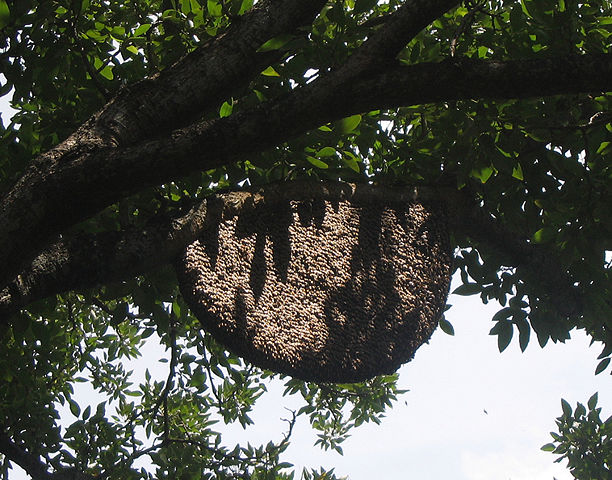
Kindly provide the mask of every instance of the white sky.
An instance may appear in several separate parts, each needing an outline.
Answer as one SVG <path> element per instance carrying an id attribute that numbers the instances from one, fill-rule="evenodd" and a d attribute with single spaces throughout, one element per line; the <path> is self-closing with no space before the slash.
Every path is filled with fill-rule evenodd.
<path id="1" fill-rule="evenodd" d="M 593 376 L 601 346 L 590 347 L 587 337 L 580 332 L 573 332 L 572 339 L 565 344 L 550 344 L 541 350 L 534 336 L 526 352 L 521 354 L 516 339 L 502 355 L 497 350 L 496 338 L 487 335 L 493 323 L 489 320 L 498 308 L 495 304 L 483 305 L 477 297 L 450 296 L 449 302 L 454 306 L 445 314 L 457 332 L 453 338 L 437 330 L 428 345 L 421 347 L 414 360 L 400 369 L 400 387 L 408 390 L 380 425 L 365 425 L 355 430 L 351 438 L 343 444 L 344 456 L 312 446 L 316 438 L 305 418 L 295 426 L 292 444 L 283 459 L 293 462 L 300 472 L 302 466 L 335 468 L 338 475 L 347 475 L 353 480 L 380 478 L 398 478 L 472 480 L 550 480 L 570 480 L 573 476 L 561 465 L 552 463 L 557 456 L 540 451 L 540 447 L 552 440 L 547 432 L 555 430 L 554 418 L 561 414 L 560 398 L 566 398 L 574 408 L 577 401 L 585 403 L 594 392 L 599 391 L 599 405 L 603 407 L 602 419 L 612 414 L 612 384 L 608 372 Z M 270 393 L 261 398 L 252 417 L 256 423 L 246 430 L 234 425 L 224 427 L 226 445 L 235 442 L 258 444 L 280 439 L 287 426 L 281 419 L 288 417 L 284 406 L 291 408 L 297 400 L 281 398 L 282 383 L 270 386 Z M 142 371 L 159 357 L 159 353 L 144 351 L 142 359 L 134 366 Z M 28 477 L 16 468 L 10 475 L 10 480 L 21 480 Z M 0 99 L 0 113 L 7 112 L 6 96 Z M 6 113 L 2 116 L 5 124 L 9 123 Z"/>

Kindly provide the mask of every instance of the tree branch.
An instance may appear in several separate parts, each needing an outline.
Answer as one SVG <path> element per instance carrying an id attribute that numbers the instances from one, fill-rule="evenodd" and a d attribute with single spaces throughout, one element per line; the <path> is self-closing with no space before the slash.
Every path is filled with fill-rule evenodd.
<path id="1" fill-rule="evenodd" d="M 383 66 L 388 63 L 422 30 L 446 12 L 462 2 L 455 0 L 411 0 L 404 3 L 398 10 L 386 16 L 383 26 L 376 31 L 357 51 L 349 61 L 348 66 L 361 63 L 370 67 L 375 66 Z"/>
<path id="2" fill-rule="evenodd" d="M 363 75 L 330 89 L 327 81 L 321 84 L 316 81 L 281 98 L 212 122 L 201 122 L 174 132 L 170 136 L 147 141 L 124 148 L 101 149 L 60 161 L 45 171 L 36 167 L 28 172 L 5 199 L 0 216 L 0 224 L 6 227 L 0 231 L 0 285 L 5 284 L 16 275 L 21 263 L 64 229 L 88 217 L 115 201 L 139 189 L 171 180 L 194 171 L 213 168 L 265 150 L 290 138 L 326 123 L 353 114 L 375 109 L 470 98 L 521 98 L 562 93 L 597 92 L 612 89 L 612 54 L 603 54 L 532 59 L 506 62 L 474 60 L 448 61 L 407 66 L 398 66 Z"/>
<path id="3" fill-rule="evenodd" d="M 23 468 L 30 477 L 34 480 L 95 480 L 93 476 L 71 469 L 62 470 L 55 473 L 49 473 L 45 465 L 40 460 L 39 456 L 28 452 L 23 448 L 15 443 L 3 430 L 0 430 L 0 453 L 4 455 L 11 461 Z"/>
<path id="4" fill-rule="evenodd" d="M 169 263 L 190 243 L 195 240 L 204 227 L 206 220 L 207 202 L 201 202 L 184 215 L 176 218 L 158 218 L 142 231 L 134 229 L 120 232 L 108 232 L 92 235 L 78 235 L 60 240 L 45 250 L 7 287 L 0 292 L 0 324 L 7 322 L 9 317 L 27 304 L 51 295 L 78 288 L 90 288 L 105 282 L 110 282 L 129 278 Z"/>
<path id="5" fill-rule="evenodd" d="M 589 54 L 552 57 L 541 57 L 508 61 L 465 59 L 451 59 L 438 63 L 425 63 L 407 66 L 398 65 L 372 74 L 346 86 L 344 95 L 358 101 L 354 109 L 366 111 L 375 107 L 386 108 L 464 99 L 526 98 L 588 92 L 598 93 L 612 90 L 612 54 Z M 362 99 L 357 95 L 368 95 Z"/>
<path id="6" fill-rule="evenodd" d="M 262 0 L 251 10 L 234 22 L 228 31 L 199 48 L 159 74 L 122 89 L 117 96 L 80 128 L 60 149 L 82 147 L 86 144 L 100 146 L 128 145 L 147 138 L 155 137 L 189 123 L 204 112 L 216 107 L 248 84 L 250 80 L 283 54 L 278 52 L 257 53 L 257 49 L 266 41 L 281 34 L 292 33 L 300 26 L 310 25 L 327 0 Z"/>
<path id="7" fill-rule="evenodd" d="M 245 85 L 266 66 L 281 54 L 277 52 L 258 53 L 257 49 L 267 40 L 283 33 L 292 33 L 300 26 L 310 24 L 327 0 L 261 0 L 253 10 L 242 17 L 224 34 L 196 50 L 173 66 L 156 76 L 124 89 L 98 113 L 91 118 L 64 142 L 38 158 L 22 179 L 27 183 L 32 178 L 39 178 L 44 170 L 53 171 L 59 162 L 65 162 L 67 158 L 78 158 L 84 154 L 119 145 L 128 145 L 163 133 L 192 121 L 195 116 L 219 104 Z M 23 212 L 35 212 L 36 206 L 34 199 L 41 200 L 37 193 L 31 191 L 16 199 L 9 193 L 0 204 L 0 214 L 7 228 L 0 229 L 0 245 L 11 243 L 20 223 L 31 222 Z M 0 286 L 19 271 L 19 267 L 31 259 L 39 248 L 60 232 L 54 229 L 50 236 L 41 240 L 35 248 L 24 245 L 11 250 L 2 268 L 7 268 L 8 275 L 0 275 Z M 7 203 L 19 203 L 18 211 L 4 208 Z M 20 190 L 23 182 L 19 182 L 14 188 Z M 21 258 L 13 257 L 18 251 Z"/>
<path id="8" fill-rule="evenodd" d="M 2 431 L 0 434 L 0 452 L 7 457 L 10 461 L 15 463 L 25 470 L 34 480 L 53 480 L 53 475 L 48 472 L 44 465 L 40 460 L 38 456 L 27 453 L 26 451 L 12 441 L 6 433 Z"/>
<path id="9" fill-rule="evenodd" d="M 213 195 L 195 207 L 187 214 L 177 219 L 160 221 L 143 232 L 129 231 L 77 237 L 61 241 L 37 257 L 28 270 L 23 272 L 9 287 L 0 293 L 0 319 L 6 323 L 9 315 L 33 301 L 74 288 L 86 288 L 114 281 L 123 280 L 170 263 L 208 227 L 210 219 L 218 218 L 226 209 L 242 209 L 245 204 L 256 204 L 259 198 L 256 189 Z M 564 302 L 555 302 L 555 307 L 563 317 L 582 315 L 583 307 L 580 293 L 552 250 L 544 245 L 536 245 L 510 231 L 494 217 L 477 205 L 470 194 L 451 187 L 419 187 L 415 189 L 378 189 L 372 193 L 400 201 L 408 201 L 414 198 L 438 200 L 446 205 L 450 230 L 463 235 L 496 251 L 506 267 L 515 267 L 527 278 L 532 278 L 533 292 L 554 292 L 563 296 Z M 292 199 L 307 198 L 315 192 L 322 198 L 343 198 L 351 188 L 349 184 L 325 182 L 317 183 L 295 181 L 266 187 L 266 196 L 277 195 Z M 372 188 L 361 184 L 356 192 Z"/>

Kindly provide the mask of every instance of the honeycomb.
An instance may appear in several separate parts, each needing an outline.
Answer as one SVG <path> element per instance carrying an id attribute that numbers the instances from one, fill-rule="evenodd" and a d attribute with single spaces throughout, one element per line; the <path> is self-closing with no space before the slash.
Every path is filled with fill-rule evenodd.
<path id="1" fill-rule="evenodd" d="M 394 372 L 400 365 L 411 360 L 416 350 L 430 338 L 444 310 L 451 273 L 451 255 L 444 213 L 435 199 L 420 200 L 414 193 L 367 185 L 322 182 L 318 183 L 286 183 L 251 192 L 234 192 L 208 197 L 206 227 L 199 239 L 187 247 L 176 266 L 182 294 L 204 328 L 231 351 L 260 367 L 309 381 L 347 383 Z"/>

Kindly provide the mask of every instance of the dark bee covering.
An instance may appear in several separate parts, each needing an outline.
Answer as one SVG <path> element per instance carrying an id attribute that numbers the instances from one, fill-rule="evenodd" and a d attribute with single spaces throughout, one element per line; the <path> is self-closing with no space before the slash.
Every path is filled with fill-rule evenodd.
<path id="1" fill-rule="evenodd" d="M 420 200 L 413 190 L 409 192 L 367 185 L 322 182 L 278 184 L 256 192 L 237 192 L 211 197 L 207 207 L 207 227 L 198 240 L 187 247 L 177 266 L 182 293 L 205 329 L 230 350 L 261 367 L 310 381 L 348 383 L 394 372 L 401 364 L 411 360 L 417 348 L 429 339 L 443 312 L 447 296 L 451 271 L 451 255 L 444 214 L 434 200 Z"/>

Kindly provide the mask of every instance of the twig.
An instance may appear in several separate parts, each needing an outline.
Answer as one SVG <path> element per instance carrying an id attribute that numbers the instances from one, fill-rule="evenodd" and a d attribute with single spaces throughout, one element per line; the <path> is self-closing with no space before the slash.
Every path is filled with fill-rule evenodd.
<path id="1" fill-rule="evenodd" d="M 171 349 L 171 356 L 168 376 L 163 390 L 155 405 L 151 416 L 152 420 L 157 416 L 159 409 L 163 403 L 164 419 L 164 438 L 169 437 L 169 426 L 167 412 L 167 399 L 173 384 L 173 379 L 175 375 L 175 370 L 178 360 L 177 356 L 178 354 L 178 350 L 176 340 L 176 329 L 174 323 L 175 318 L 173 312 L 170 315 L 170 332 L 169 330 Z"/>
<path id="2" fill-rule="evenodd" d="M 55 473 L 49 473 L 44 463 L 41 461 L 39 456 L 28 452 L 22 447 L 16 444 L 4 430 L 0 425 L 0 452 L 10 461 L 22 467 L 33 480 L 94 480 L 95 477 L 73 469 L 67 469 L 59 471 Z"/>
<path id="3" fill-rule="evenodd" d="M 97 72 L 93 69 L 90 63 L 85 50 L 79 38 L 79 34 L 77 26 L 77 19 L 80 12 L 74 9 L 74 4 L 73 6 L 73 13 L 70 24 L 71 24 L 71 30 L 72 38 L 77 49 L 80 57 L 87 72 L 91 78 L 95 87 L 103 96 L 107 103 L 111 97 L 110 91 L 100 82 L 98 75 L 100 70 Z M 80 10 L 80 2 L 76 2 L 78 5 L 78 9 Z M 101 67 L 103 68 L 108 64 L 106 63 Z"/>
<path id="4" fill-rule="evenodd" d="M 469 9 L 467 14 L 463 17 L 461 22 L 456 31 L 451 41 L 450 47 L 451 57 L 455 56 L 457 44 L 459 39 L 468 29 L 471 25 L 474 20 L 476 13 L 483 11 L 483 6 L 477 2 L 471 3 L 472 2 L 467 2 Z"/>

